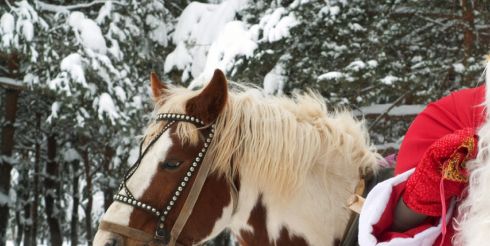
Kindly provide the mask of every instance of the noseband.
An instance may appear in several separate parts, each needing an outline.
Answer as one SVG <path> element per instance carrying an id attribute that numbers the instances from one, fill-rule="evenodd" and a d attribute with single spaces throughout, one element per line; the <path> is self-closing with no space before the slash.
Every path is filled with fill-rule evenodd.
<path id="1" fill-rule="evenodd" d="M 139 157 L 134 165 L 129 168 L 119 189 L 119 192 L 112 198 L 116 201 L 144 210 L 158 218 L 157 226 L 152 240 L 150 241 L 147 233 L 136 229 L 114 224 L 103 220 L 100 225 L 100 229 L 109 231 L 142 241 L 150 245 L 162 245 L 173 246 L 180 245 L 177 240 L 193 209 L 208 175 L 210 171 L 211 162 L 202 163 L 205 156 L 214 136 L 215 128 L 215 123 L 208 126 L 201 120 L 195 117 L 183 114 L 164 113 L 157 115 L 156 121 L 168 121 L 164 127 L 142 152 L 143 141 L 140 147 L 140 152 Z M 162 211 L 135 198 L 128 188 L 126 183 L 135 172 L 141 163 L 142 159 L 151 147 L 172 125 L 179 121 L 187 122 L 193 124 L 197 127 L 203 129 L 209 129 L 203 147 L 193 161 L 170 200 L 166 202 Z M 189 193 L 179 214 L 170 232 L 165 227 L 164 223 L 168 215 L 183 192 L 188 183 L 193 176 L 195 176 L 194 182 L 190 189 Z M 235 212 L 237 203 L 237 190 L 234 182 L 230 182 L 233 206 L 233 213 Z M 134 235 L 140 233 L 143 237 L 136 239 Z M 123 190 L 126 195 L 120 194 Z"/>

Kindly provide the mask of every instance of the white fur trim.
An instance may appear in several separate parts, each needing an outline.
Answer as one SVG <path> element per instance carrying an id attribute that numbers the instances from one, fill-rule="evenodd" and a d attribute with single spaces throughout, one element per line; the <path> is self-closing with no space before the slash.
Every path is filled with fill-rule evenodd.
<path id="1" fill-rule="evenodd" d="M 490 86 L 490 60 L 489 60 L 486 65 L 484 69 L 483 74 L 485 78 L 485 84 L 486 88 L 485 93 L 485 106 L 487 109 L 488 110 L 490 107 L 490 89 L 487 87 Z M 487 124 L 488 124 L 489 114 L 487 111 L 487 117 L 486 116 L 487 122 L 484 123 Z"/>
<path id="2" fill-rule="evenodd" d="M 416 246 L 425 245 L 429 246 L 433 244 L 440 234 L 441 230 L 441 222 L 437 226 L 431 227 L 417 234 L 412 238 L 395 238 L 388 242 L 383 242 L 379 243 L 373 234 L 373 225 L 377 224 L 386 208 L 388 202 L 393 192 L 393 187 L 407 180 L 410 175 L 414 172 L 415 168 L 410 170 L 380 183 L 373 188 L 367 197 L 360 215 L 359 224 L 359 244 L 362 246 Z M 455 204 L 453 200 L 447 213 L 447 219 L 446 224 L 452 217 L 452 215 Z"/>

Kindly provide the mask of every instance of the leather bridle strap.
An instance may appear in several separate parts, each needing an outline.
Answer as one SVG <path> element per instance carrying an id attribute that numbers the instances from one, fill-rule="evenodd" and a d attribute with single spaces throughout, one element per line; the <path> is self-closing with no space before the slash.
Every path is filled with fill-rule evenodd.
<path id="1" fill-rule="evenodd" d="M 175 242 L 176 243 L 179 236 L 189 217 L 192 212 L 195 205 L 210 171 L 211 165 L 211 161 L 203 161 L 203 162 L 196 176 L 193 184 L 186 199 L 178 217 L 175 222 L 170 233 L 171 237 L 168 246 L 176 246 Z"/>
<path id="2" fill-rule="evenodd" d="M 154 236 L 143 231 L 126 226 L 124 226 L 109 222 L 102 220 L 99 225 L 99 230 L 101 230 L 115 233 L 124 236 L 133 240 L 139 241 L 147 243 L 152 241 Z"/>

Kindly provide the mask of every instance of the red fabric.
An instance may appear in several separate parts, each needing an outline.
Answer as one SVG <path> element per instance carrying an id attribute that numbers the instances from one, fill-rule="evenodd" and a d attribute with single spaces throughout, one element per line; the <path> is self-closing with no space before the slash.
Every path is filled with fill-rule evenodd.
<path id="1" fill-rule="evenodd" d="M 385 210 L 377 224 L 373 225 L 373 233 L 380 242 L 388 241 L 394 238 L 408 238 L 412 237 L 421 232 L 435 225 L 437 221 L 431 218 L 417 227 L 411 229 L 404 232 L 396 232 L 390 231 L 394 213 L 398 202 L 403 194 L 406 184 L 406 182 L 403 182 L 392 188 L 393 189 L 392 193 Z"/>
<path id="2" fill-rule="evenodd" d="M 485 112 L 483 104 L 485 100 L 485 87 L 482 86 L 474 88 L 461 90 L 428 105 L 424 111 L 417 116 L 409 128 L 402 143 L 397 159 L 397 163 L 395 169 L 395 175 L 405 172 L 417 166 L 426 151 L 437 139 L 461 129 L 468 128 L 477 129 L 484 122 L 485 116 Z M 407 238 L 412 237 L 437 223 L 439 218 L 435 217 L 431 217 L 419 226 L 403 232 L 396 232 L 390 231 L 394 213 L 397 203 L 404 193 L 406 186 L 406 181 L 396 186 L 386 207 L 378 223 L 373 226 L 373 235 L 377 238 L 379 242 L 385 242 L 395 238 Z M 447 227 L 447 232 L 444 241 L 443 246 L 451 246 L 451 240 L 454 234 L 454 229 L 451 221 Z M 433 245 L 440 245 L 440 236 Z"/>
<path id="3" fill-rule="evenodd" d="M 408 207 L 418 213 L 433 216 L 441 216 L 442 211 L 441 194 L 444 199 L 445 204 L 449 203 L 451 197 L 459 197 L 467 184 L 467 175 L 465 169 L 461 168 L 461 164 L 468 159 L 474 159 L 476 152 L 476 142 L 475 129 L 470 128 L 466 128 L 447 135 L 442 137 L 433 143 L 426 152 L 418 164 L 415 171 L 408 180 L 403 198 Z M 440 190 L 440 184 L 444 170 L 449 169 L 449 165 L 453 168 L 450 177 L 455 177 L 452 181 L 445 177 L 443 183 L 444 187 L 444 193 Z M 460 180 L 454 180 L 456 177 Z"/>
<path id="4" fill-rule="evenodd" d="M 377 238 L 378 242 L 387 242 L 393 239 L 398 238 L 412 238 L 417 234 L 429 228 L 438 224 L 440 218 L 434 217 L 429 217 L 428 219 L 418 226 L 410 229 L 404 232 L 395 232 L 391 231 L 391 224 L 393 220 L 393 216 L 397 205 L 397 202 L 402 196 L 407 182 L 403 182 L 393 188 L 393 191 L 384 211 L 380 219 L 377 224 L 373 225 L 373 235 Z M 453 220 L 450 220 L 447 226 L 447 230 L 446 235 L 444 239 L 444 243 L 441 245 L 440 242 L 442 240 L 442 236 L 438 237 L 433 245 L 438 246 L 448 246 L 452 246 L 451 240 L 455 232 L 453 226 Z"/>
<path id="5" fill-rule="evenodd" d="M 409 128 L 401 145 L 397 158 L 397 164 L 395 168 L 395 175 L 402 173 L 415 167 L 419 162 L 423 155 L 430 145 L 443 136 L 452 133 L 457 130 L 465 128 L 473 128 L 477 129 L 484 121 L 484 109 L 483 104 L 485 96 L 485 87 L 481 86 L 475 88 L 465 89 L 455 92 L 435 102 L 428 105 L 415 119 Z"/>

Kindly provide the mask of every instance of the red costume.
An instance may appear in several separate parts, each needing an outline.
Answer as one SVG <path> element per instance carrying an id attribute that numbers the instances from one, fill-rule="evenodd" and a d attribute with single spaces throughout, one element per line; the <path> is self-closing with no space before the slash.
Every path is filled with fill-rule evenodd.
<path id="1" fill-rule="evenodd" d="M 367 198 L 361 214 L 359 229 L 359 245 L 440 245 L 440 241 L 444 240 L 443 245 L 451 245 L 451 239 L 454 234 L 451 217 L 455 216 L 453 212 L 457 204 L 451 197 L 459 196 L 467 183 L 467 176 L 463 163 L 475 157 L 477 142 L 476 132 L 485 121 L 485 87 L 481 86 L 476 88 L 466 89 L 453 93 L 429 105 L 419 114 L 411 125 L 406 134 L 399 151 L 395 172 L 395 177 L 376 186 Z M 416 212 L 430 216 L 425 222 L 416 227 L 401 233 L 390 231 L 393 219 L 394 211 L 400 199 L 403 199 L 407 206 Z M 447 224 L 441 220 L 447 214 Z M 445 236 L 441 232 L 446 229 Z M 448 209 L 446 214 L 446 204 Z"/>

